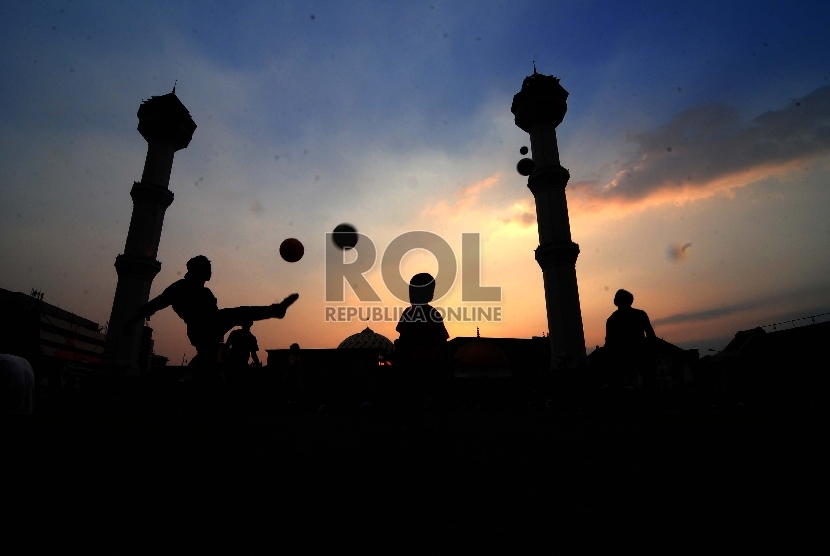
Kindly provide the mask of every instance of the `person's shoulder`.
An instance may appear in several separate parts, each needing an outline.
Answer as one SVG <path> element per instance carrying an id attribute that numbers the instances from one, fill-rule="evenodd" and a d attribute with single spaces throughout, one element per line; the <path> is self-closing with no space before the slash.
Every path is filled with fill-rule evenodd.
<path id="1" fill-rule="evenodd" d="M 193 288 L 192 283 L 188 280 L 181 278 L 173 283 L 165 289 L 165 292 L 177 292 L 189 290 Z"/>
<path id="2" fill-rule="evenodd" d="M 399 325 L 402 323 L 407 322 L 410 320 L 410 316 L 412 312 L 413 307 L 409 306 L 404 309 L 401 313 L 399 320 Z"/>
<path id="3" fill-rule="evenodd" d="M 434 322 L 443 322 L 443 318 L 438 310 L 430 305 L 427 304 L 426 307 L 431 320 Z"/>
<path id="4" fill-rule="evenodd" d="M 401 314 L 399 323 L 408 322 L 406 323 L 417 322 L 424 322 L 428 314 L 427 306 L 421 305 L 409 305 Z"/>
<path id="5" fill-rule="evenodd" d="M 7 364 L 16 366 L 20 368 L 26 368 L 31 369 L 31 366 L 28 360 L 22 357 L 16 355 L 10 354 L 0 354 L 0 362 Z"/>

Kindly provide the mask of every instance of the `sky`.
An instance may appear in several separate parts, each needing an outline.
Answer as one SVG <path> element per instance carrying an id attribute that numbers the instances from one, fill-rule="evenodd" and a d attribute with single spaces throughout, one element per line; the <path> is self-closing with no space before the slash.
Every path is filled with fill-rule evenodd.
<path id="1" fill-rule="evenodd" d="M 555 75 L 569 92 L 567 116 L 557 130 L 562 165 L 571 172 L 567 192 L 572 236 L 581 251 L 576 267 L 587 349 L 602 344 L 615 290 L 625 287 L 650 316 L 657 335 L 684 348 L 722 349 L 738 330 L 830 312 L 830 193 L 827 176 L 830 168 L 830 4 L 823 2 L 613 2 L 609 1 L 413 2 L 87 2 L 3 2 L 0 13 L 0 287 L 15 291 L 42 290 L 46 301 L 102 324 L 109 318 L 116 284 L 115 257 L 123 251 L 132 208 L 130 187 L 141 178 L 147 145 L 136 129 L 140 102 L 174 89 L 198 125 L 190 145 L 175 154 L 170 187 L 176 199 L 167 211 L 157 259 L 163 264 L 150 290 L 154 296 L 184 274 L 186 260 L 203 253 L 214 263 L 210 286 L 222 307 L 271 304 L 296 291 L 301 297 L 284 318 L 253 325 L 262 351 L 290 346 L 329 348 L 368 325 L 362 322 L 325 322 L 324 270 L 325 234 L 346 221 L 376 244 L 379 262 L 365 275 L 386 306 L 404 306 L 383 285 L 379 261 L 387 245 L 403 232 L 428 231 L 443 237 L 460 259 L 462 232 L 481 236 L 481 286 L 500 286 L 502 322 L 447 322 L 450 336 L 515 337 L 537 336 L 547 331 L 542 275 L 532 253 L 538 244 L 534 199 L 515 166 L 530 138 L 513 124 L 510 103 L 535 64 L 540 73 Z M 182 321 L 169 308 L 151 317 L 156 352 L 176 362 L 193 356 Z M 400 262 L 402 276 L 439 269 L 433 254 L 414 249 Z M 291 236 L 305 244 L 305 256 L 291 264 L 279 258 L 279 244 Z M 459 277 L 438 306 L 463 306 Z M 371 322 L 370 328 L 395 340 L 394 322 Z M 346 305 L 362 305 L 347 285 Z"/>

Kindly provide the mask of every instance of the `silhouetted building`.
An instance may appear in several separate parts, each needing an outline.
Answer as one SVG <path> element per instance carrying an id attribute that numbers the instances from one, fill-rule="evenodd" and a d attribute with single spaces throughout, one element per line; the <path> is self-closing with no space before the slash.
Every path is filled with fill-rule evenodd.
<path id="1" fill-rule="evenodd" d="M 675 392 L 687 390 L 695 385 L 695 373 L 699 360 L 699 351 L 695 349 L 683 349 L 660 338 L 655 338 L 653 342 L 653 350 L 655 361 L 655 387 L 657 391 L 671 391 Z"/>
<path id="2" fill-rule="evenodd" d="M 577 368 L 587 365 L 583 327 L 575 267 L 580 248 L 571 239 L 565 190 L 570 174 L 560 163 L 556 133 L 556 128 L 564 118 L 568 93 L 560 84 L 558 78 L 536 73 L 523 80 L 521 91 L 514 96 L 511 108 L 517 126 L 530 135 L 533 165 L 528 180 L 528 186 L 535 198 L 540 246 L 535 251 L 535 257 L 542 270 L 543 275 L 551 354 L 550 368 Z"/>
<path id="3" fill-rule="evenodd" d="M 654 390 L 658 392 L 673 392 L 690 391 L 695 387 L 700 352 L 696 349 L 683 349 L 661 338 L 651 338 L 644 345 L 647 352 L 642 359 L 642 365 L 651 367 L 651 371 L 654 375 Z M 609 358 L 608 348 L 598 346 L 588 356 L 594 378 L 594 387 L 612 384 L 611 367 L 615 362 L 613 357 Z M 636 379 L 636 386 L 642 386 L 643 376 L 638 369 Z"/>
<path id="4" fill-rule="evenodd" d="M 143 102 L 138 111 L 138 130 L 149 144 L 141 181 L 134 183 L 130 193 L 134 206 L 123 254 L 117 256 L 115 264 L 118 275 L 118 281 L 108 328 L 104 361 L 104 372 L 138 373 L 143 334 L 135 331 L 128 335 L 121 333 L 124 322 L 148 301 L 151 284 L 162 265 L 156 260 L 165 212 L 175 198 L 169 187 L 174 153 L 188 146 L 197 126 L 188 111 L 175 94 L 175 89 L 171 93 L 151 98 Z"/>
<path id="5" fill-rule="evenodd" d="M 705 357 L 701 360 L 700 373 L 711 390 L 714 399 L 728 406 L 741 403 L 763 408 L 787 407 L 808 409 L 826 405 L 827 370 L 830 366 L 830 321 L 769 332 L 759 327 L 751 330 L 739 331 L 726 347 L 715 355 Z"/>
<path id="6" fill-rule="evenodd" d="M 511 368 L 509 360 L 503 351 L 493 344 L 484 340 L 478 339 L 460 347 L 452 359 L 454 374 L 456 378 L 506 378 L 511 376 Z"/>
<path id="7" fill-rule="evenodd" d="M 394 351 L 394 343 L 384 336 L 373 331 L 367 326 L 363 331 L 349 336 L 339 344 L 338 349 L 367 349 L 378 350 L 378 353 L 389 357 Z"/>
<path id="8" fill-rule="evenodd" d="M 37 375 L 42 376 L 48 371 L 59 371 L 68 364 L 94 369 L 101 363 L 105 338 L 98 324 L 34 297 L 20 292 L 13 292 L 0 288 L 0 353 L 7 353 L 23 357 L 31 363 Z"/>
<path id="9" fill-rule="evenodd" d="M 386 337 L 373 331 L 367 327 L 361 332 L 351 335 L 342 341 L 336 349 L 301 349 L 299 353 L 304 371 L 304 385 L 307 389 L 316 391 L 319 401 L 329 403 L 334 401 L 356 403 L 370 400 L 375 396 L 382 373 L 395 372 L 390 360 L 395 345 Z M 265 372 L 282 376 L 289 368 L 289 357 L 293 355 L 290 349 L 266 350 L 267 356 Z"/>
<path id="10" fill-rule="evenodd" d="M 535 337 L 527 339 L 519 338 L 457 337 L 448 342 L 450 356 L 456 377 L 499 376 L 533 377 L 548 369 L 550 357 L 550 343 L 546 337 Z"/>
<path id="11" fill-rule="evenodd" d="M 451 404 L 459 409 L 524 409 L 531 400 L 540 378 L 550 367 L 550 343 L 546 337 L 520 338 L 454 337 L 448 344 L 453 371 L 451 394 Z"/>

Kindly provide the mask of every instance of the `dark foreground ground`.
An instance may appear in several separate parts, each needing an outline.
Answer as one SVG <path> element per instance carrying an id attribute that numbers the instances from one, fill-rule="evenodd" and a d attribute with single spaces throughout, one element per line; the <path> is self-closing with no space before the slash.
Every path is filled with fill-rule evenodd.
<path id="1" fill-rule="evenodd" d="M 3 528 L 25 546 L 100 553 L 192 551 L 317 553 L 359 549 L 362 553 L 596 553 L 609 550 L 679 554 L 712 554 L 770 546 L 809 547 L 825 530 L 824 425 L 811 414 L 726 412 L 452 412 L 444 428 L 434 415 L 422 416 L 413 432 L 402 431 L 402 421 L 368 413 L 288 413 L 272 415 L 216 414 L 133 414 L 128 411 L 88 413 L 51 410 L 23 420 L 6 421 L 4 506 L 12 511 Z"/>

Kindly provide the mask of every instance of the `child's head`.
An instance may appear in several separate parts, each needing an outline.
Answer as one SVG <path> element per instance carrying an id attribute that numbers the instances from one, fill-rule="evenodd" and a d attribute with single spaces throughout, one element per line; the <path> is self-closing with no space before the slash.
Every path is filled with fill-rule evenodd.
<path id="1" fill-rule="evenodd" d="M 409 289 L 409 295 L 410 301 L 413 305 L 418 304 L 425 304 L 431 301 L 434 297 L 435 283 L 434 277 L 428 273 L 418 273 L 410 280 Z"/>

